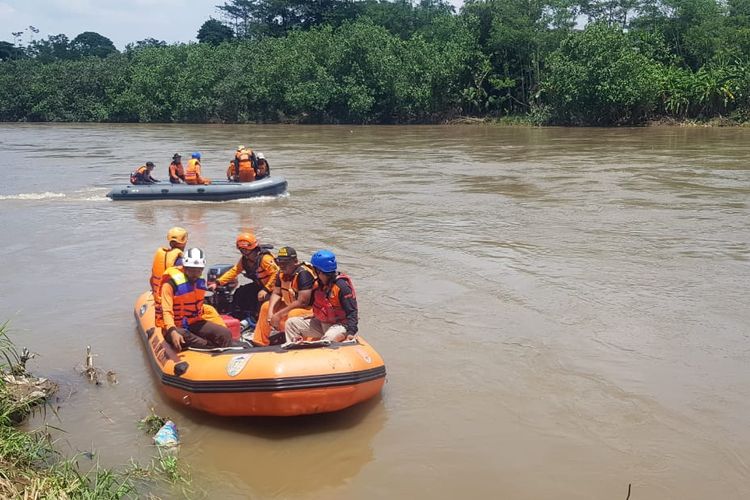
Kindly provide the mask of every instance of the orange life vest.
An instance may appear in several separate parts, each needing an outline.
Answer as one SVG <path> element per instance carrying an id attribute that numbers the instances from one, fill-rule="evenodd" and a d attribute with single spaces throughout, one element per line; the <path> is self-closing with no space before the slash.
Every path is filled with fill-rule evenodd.
<path id="1" fill-rule="evenodd" d="M 185 182 L 192 185 L 199 184 L 208 184 L 207 180 L 201 177 L 201 167 L 199 159 L 192 159 L 188 162 L 185 174 Z"/>
<path id="2" fill-rule="evenodd" d="M 149 176 L 147 167 L 145 165 L 140 167 L 130 175 L 130 182 L 135 185 L 148 182 L 148 178 Z"/>
<path id="3" fill-rule="evenodd" d="M 185 180 L 185 176 L 184 169 L 181 162 L 171 162 L 169 168 L 169 173 L 170 181 L 174 183 L 179 182 L 180 179 Z"/>
<path id="4" fill-rule="evenodd" d="M 285 275 L 282 271 L 279 275 L 281 284 L 281 296 L 284 303 L 288 305 L 295 301 L 298 297 L 299 293 L 298 283 L 299 279 L 299 275 L 302 270 L 307 270 L 312 276 L 314 280 L 316 278 L 316 274 L 312 266 L 306 262 L 302 262 L 294 271 L 289 279 Z M 309 306 L 309 304 L 305 304 L 304 306 Z"/>
<path id="5" fill-rule="evenodd" d="M 253 163 L 253 154 L 251 149 L 246 149 L 241 151 L 237 151 L 234 159 L 230 165 L 230 168 L 232 172 L 232 180 L 242 182 L 251 182 L 255 180 L 256 175 Z"/>
<path id="6" fill-rule="evenodd" d="M 168 268 L 181 265 L 182 250 L 178 248 L 169 248 L 161 247 L 156 252 L 153 259 L 152 270 L 152 274 L 150 280 L 150 284 L 155 300 L 158 300 L 159 293 L 159 289 L 161 285 L 161 279 L 164 273 Z"/>
<path id="7" fill-rule="evenodd" d="M 267 255 L 274 259 L 274 266 L 275 264 L 275 259 L 271 251 L 263 248 L 259 253 L 253 269 L 249 269 L 247 260 L 243 257 L 241 259 L 243 271 L 246 277 L 256 282 L 260 287 L 265 289 L 270 292 L 273 291 L 267 289 L 265 285 L 272 273 L 273 272 L 268 270 L 261 266 L 264 257 Z M 273 287 L 273 283 L 271 283 L 270 287 Z"/>
<path id="8" fill-rule="evenodd" d="M 162 284 L 170 282 L 174 294 L 173 305 L 173 313 L 176 325 L 180 325 L 184 328 L 197 322 L 202 320 L 203 303 L 207 287 L 204 279 L 200 278 L 191 284 L 180 267 L 172 267 L 166 270 L 162 278 Z"/>
<path id="9" fill-rule="evenodd" d="M 342 279 L 346 281 L 351 289 L 353 297 L 357 298 L 350 278 L 344 274 L 339 274 L 334 278 L 329 286 L 323 287 L 322 284 L 313 292 L 313 311 L 315 318 L 324 323 L 335 324 L 341 324 L 347 316 L 339 300 L 340 287 L 338 285 L 338 280 Z"/>

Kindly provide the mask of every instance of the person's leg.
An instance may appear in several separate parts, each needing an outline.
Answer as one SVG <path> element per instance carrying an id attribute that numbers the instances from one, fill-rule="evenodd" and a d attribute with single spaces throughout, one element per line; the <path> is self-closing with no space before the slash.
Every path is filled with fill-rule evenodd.
<path id="1" fill-rule="evenodd" d="M 189 326 L 189 331 L 196 335 L 192 336 L 199 338 L 204 342 L 197 341 L 192 338 L 188 342 L 196 342 L 200 344 L 207 344 L 206 347 L 227 347 L 231 345 L 232 341 L 231 333 L 229 329 L 225 327 L 209 321 L 203 320 Z M 199 345 L 195 345 L 189 344 L 190 347 L 202 347 Z"/>
<path id="2" fill-rule="evenodd" d="M 269 311 L 269 302 L 267 301 L 261 305 L 257 323 L 254 331 L 252 340 L 253 344 L 260 346 L 265 346 L 269 345 L 269 336 L 271 332 L 271 325 L 267 322 L 270 316 Z"/>
<path id="3" fill-rule="evenodd" d="M 287 342 L 295 342 L 303 339 L 303 338 L 309 331 L 311 322 L 314 318 L 297 317 L 287 319 L 285 326 L 285 336 Z"/>
<path id="4" fill-rule="evenodd" d="M 329 327 L 324 330 L 325 332 L 322 338 L 323 340 L 327 340 L 333 342 L 339 342 L 345 340 L 347 335 L 345 326 L 340 324 L 334 324 L 330 325 L 326 324 L 323 324 L 324 328 L 325 326 Z"/>

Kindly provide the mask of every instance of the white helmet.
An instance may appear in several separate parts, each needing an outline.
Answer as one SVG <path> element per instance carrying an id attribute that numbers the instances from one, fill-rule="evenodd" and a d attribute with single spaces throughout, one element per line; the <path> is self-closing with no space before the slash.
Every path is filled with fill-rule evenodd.
<path id="1" fill-rule="evenodd" d="M 256 158 L 259 159 L 265 159 L 265 157 L 263 153 L 261 152 L 256 152 Z"/>
<path id="2" fill-rule="evenodd" d="M 183 267 L 192 268 L 204 268 L 206 265 L 205 255 L 203 250 L 196 247 L 194 247 L 189 249 L 184 253 L 183 258 Z"/>

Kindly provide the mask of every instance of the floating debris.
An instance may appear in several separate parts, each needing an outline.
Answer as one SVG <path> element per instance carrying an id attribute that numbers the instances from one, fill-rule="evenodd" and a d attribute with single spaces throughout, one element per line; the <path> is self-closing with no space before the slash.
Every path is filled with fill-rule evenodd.
<path id="1" fill-rule="evenodd" d="M 110 370 L 106 372 L 94 366 L 93 356 L 90 346 L 86 346 L 86 356 L 84 365 L 79 365 L 78 370 L 81 374 L 87 377 L 89 381 L 97 385 L 102 385 L 102 379 L 106 379 L 109 384 L 114 385 L 118 383 L 116 372 Z"/>

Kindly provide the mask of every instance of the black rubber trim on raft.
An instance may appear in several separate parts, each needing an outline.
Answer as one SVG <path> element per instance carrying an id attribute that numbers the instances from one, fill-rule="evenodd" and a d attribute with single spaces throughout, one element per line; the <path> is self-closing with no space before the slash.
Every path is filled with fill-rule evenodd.
<path id="1" fill-rule="evenodd" d="M 194 393 L 220 393 L 243 392 L 272 392 L 305 389 L 311 389 L 360 384 L 386 377 L 385 365 L 366 370 L 341 374 L 333 374 L 253 380 L 211 381 L 192 381 L 166 374 L 161 375 L 162 384 Z"/>
<path id="2" fill-rule="evenodd" d="M 268 379 L 246 380 L 212 381 L 194 381 L 183 379 L 177 376 L 165 374 L 156 362 L 150 348 L 147 335 L 139 325 L 137 312 L 135 316 L 146 351 L 146 357 L 163 384 L 193 393 L 259 392 L 268 392 L 292 390 L 321 388 L 359 384 L 386 377 L 386 370 L 385 365 L 366 370 L 341 374 L 336 374 Z M 218 353 L 212 355 L 236 355 L 244 352 L 275 351 L 286 352 L 279 346 L 268 346 L 261 348 L 250 348 L 243 351 L 230 351 Z M 335 342 L 331 347 L 345 347 L 345 345 Z"/>

